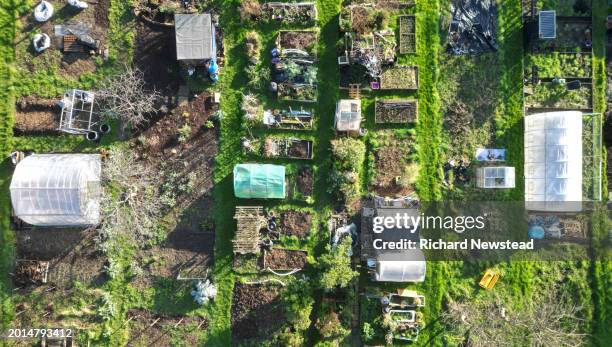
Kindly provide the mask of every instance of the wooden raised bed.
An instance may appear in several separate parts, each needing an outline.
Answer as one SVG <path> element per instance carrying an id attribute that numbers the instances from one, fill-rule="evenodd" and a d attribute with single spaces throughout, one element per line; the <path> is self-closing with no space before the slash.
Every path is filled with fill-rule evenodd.
<path id="1" fill-rule="evenodd" d="M 416 53 L 416 19 L 414 15 L 404 15 L 399 17 L 399 53 L 402 54 Z"/>
<path id="2" fill-rule="evenodd" d="M 418 106 L 418 100 L 378 100 L 375 105 L 375 122 L 378 124 L 391 124 L 415 122 L 417 120 Z"/>
<path id="3" fill-rule="evenodd" d="M 276 46 L 280 51 L 282 56 L 284 50 L 300 50 L 315 54 L 317 53 L 315 48 L 318 38 L 318 32 L 314 30 L 281 30 L 277 36 L 276 41 Z"/>
<path id="4" fill-rule="evenodd" d="M 264 145 L 264 155 L 268 157 L 296 159 L 313 159 L 313 141 L 294 138 L 266 138 Z"/>
<path id="5" fill-rule="evenodd" d="M 380 76 L 380 89 L 387 90 L 418 90 L 418 67 L 414 66 L 395 66 L 395 67 L 384 69 Z"/>
<path id="6" fill-rule="evenodd" d="M 272 250 L 264 252 L 263 259 L 263 269 L 270 269 L 276 271 L 286 271 L 304 268 L 306 264 L 307 252 L 302 250 L 294 250 L 278 248 L 273 248 Z"/>
<path id="7" fill-rule="evenodd" d="M 288 101 L 312 102 L 316 102 L 317 94 L 317 89 L 316 85 L 297 84 L 289 83 L 278 83 L 277 88 L 277 96 L 279 100 Z"/>

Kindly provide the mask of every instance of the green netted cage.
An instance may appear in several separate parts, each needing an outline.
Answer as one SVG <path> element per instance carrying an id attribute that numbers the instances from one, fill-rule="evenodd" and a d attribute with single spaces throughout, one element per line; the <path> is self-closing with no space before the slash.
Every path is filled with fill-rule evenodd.
<path id="1" fill-rule="evenodd" d="M 236 197 L 241 198 L 270 199 L 281 199 L 285 198 L 285 166 L 266 164 L 239 164 L 234 167 L 233 173 L 234 177 L 234 192 Z"/>

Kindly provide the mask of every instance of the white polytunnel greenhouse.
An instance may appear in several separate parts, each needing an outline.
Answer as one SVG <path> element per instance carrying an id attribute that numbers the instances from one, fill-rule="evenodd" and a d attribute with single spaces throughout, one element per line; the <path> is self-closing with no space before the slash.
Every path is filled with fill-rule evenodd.
<path id="1" fill-rule="evenodd" d="M 526 208 L 530 210 L 549 211 L 577 211 L 581 209 L 582 191 L 582 113 L 578 111 L 557 111 L 530 115 L 525 117 L 525 194 Z"/>
<path id="2" fill-rule="evenodd" d="M 36 226 L 82 226 L 98 224 L 100 217 L 100 193 L 101 159 L 98 154 L 34 154 L 26 157 L 18 163 L 15 169 L 10 186 L 11 201 L 14 213 L 18 218 L 29 224 Z"/>

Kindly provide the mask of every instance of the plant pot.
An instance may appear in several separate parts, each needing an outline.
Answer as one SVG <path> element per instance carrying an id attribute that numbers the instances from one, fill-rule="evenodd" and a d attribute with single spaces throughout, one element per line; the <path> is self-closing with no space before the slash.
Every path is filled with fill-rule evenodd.
<path id="1" fill-rule="evenodd" d="M 103 134 L 108 134 L 111 130 L 110 124 L 104 123 L 99 126 L 99 131 Z"/>
<path id="2" fill-rule="evenodd" d="M 89 131 L 86 135 L 86 139 L 90 141 L 97 141 L 99 138 L 99 133 L 95 131 Z"/>

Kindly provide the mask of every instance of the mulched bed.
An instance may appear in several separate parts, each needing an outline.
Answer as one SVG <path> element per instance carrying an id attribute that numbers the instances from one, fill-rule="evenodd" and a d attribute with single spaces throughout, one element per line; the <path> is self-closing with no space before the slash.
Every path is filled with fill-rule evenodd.
<path id="1" fill-rule="evenodd" d="M 312 196 L 313 192 L 313 169 L 309 166 L 302 166 L 298 171 L 296 179 L 297 189 L 299 193 L 305 196 Z"/>
<path id="2" fill-rule="evenodd" d="M 279 34 L 279 44 L 282 49 L 298 49 L 308 51 L 313 48 L 317 41 L 317 33 L 313 31 L 281 31 Z"/>
<path id="3" fill-rule="evenodd" d="M 307 237 L 310 233 L 312 225 L 312 216 L 308 213 L 305 212 L 291 211 L 281 213 L 280 230 L 283 235 L 292 236 L 296 236 L 301 239 Z"/>
<path id="4" fill-rule="evenodd" d="M 273 270 L 284 270 L 301 269 L 305 267 L 306 263 L 307 254 L 305 251 L 297 250 L 277 249 L 273 249 L 265 253 L 264 257 L 264 267 L 269 268 Z"/>
<path id="5" fill-rule="evenodd" d="M 285 314 L 283 309 L 280 304 L 280 297 L 278 290 L 270 288 L 263 284 L 249 285 L 237 282 L 234 288 L 231 313 L 232 329 L 232 336 L 235 344 L 249 340 L 267 339 L 275 333 L 285 322 Z"/>
<path id="6" fill-rule="evenodd" d="M 49 99 L 42 99 L 34 97 L 22 97 L 16 104 L 15 121 L 13 129 L 17 135 L 28 134 L 37 134 L 54 133 L 58 131 L 61 108 L 57 105 L 57 100 Z"/>

